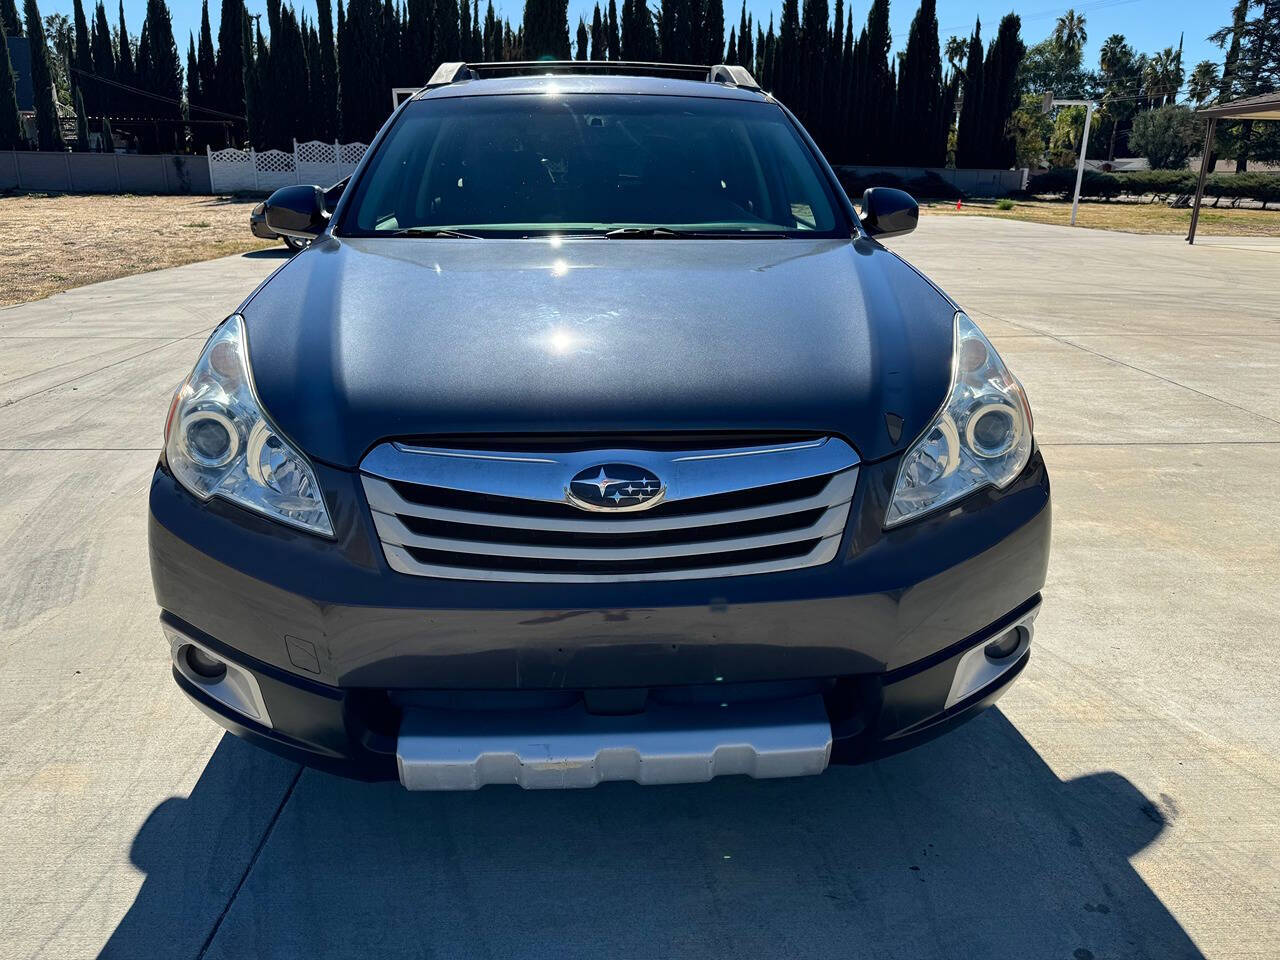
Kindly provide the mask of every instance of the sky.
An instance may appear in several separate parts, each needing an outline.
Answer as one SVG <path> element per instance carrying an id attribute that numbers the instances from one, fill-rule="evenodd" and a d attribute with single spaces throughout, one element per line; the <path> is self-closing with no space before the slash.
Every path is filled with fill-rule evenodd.
<path id="1" fill-rule="evenodd" d="M 1049 35 L 1058 16 L 1069 6 L 1085 16 L 1088 39 L 1085 55 L 1086 65 L 1095 69 L 1100 46 L 1110 34 L 1121 33 L 1139 52 L 1151 53 L 1178 43 L 1180 33 L 1185 33 L 1184 63 L 1188 73 L 1202 58 L 1221 62 L 1223 52 L 1205 38 L 1230 20 L 1231 0 L 1064 0 L 1055 6 L 1051 0 L 1032 0 L 1022 3 L 1012 0 L 937 0 L 941 43 L 953 34 L 967 38 L 977 16 L 982 19 L 984 44 L 989 42 L 1001 17 L 1012 10 L 1022 17 L 1022 36 L 1028 47 Z M 199 33 L 200 3 L 195 0 L 169 0 L 180 55 L 185 59 L 187 32 Z M 902 50 L 919 0 L 891 0 L 891 24 L 895 50 Z M 123 0 L 129 32 L 137 34 L 144 18 L 146 0 Z M 766 25 L 771 11 L 777 19 L 782 1 L 747 0 L 748 12 Z M 569 0 L 571 36 L 580 15 L 589 22 L 596 0 Z M 521 0 L 495 2 L 496 11 L 516 22 L 524 9 Z M 43 13 L 60 12 L 71 16 L 74 0 L 44 0 L 39 5 Z M 853 0 L 855 35 L 865 19 L 871 0 Z M 741 0 L 726 0 L 726 30 L 738 23 Z M 315 0 L 291 0 L 296 8 L 315 15 Z M 211 26 L 216 36 L 219 0 L 210 0 Z M 265 0 L 247 0 L 251 13 L 265 13 Z M 118 0 L 107 0 L 109 18 L 114 26 Z M 96 0 L 83 0 L 89 17 Z M 650 5 L 656 8 L 659 0 L 650 0 Z"/>

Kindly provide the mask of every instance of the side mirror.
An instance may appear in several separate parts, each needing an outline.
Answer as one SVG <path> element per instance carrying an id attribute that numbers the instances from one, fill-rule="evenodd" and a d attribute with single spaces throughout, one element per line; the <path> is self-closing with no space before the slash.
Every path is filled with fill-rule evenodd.
<path id="1" fill-rule="evenodd" d="M 917 202 L 906 192 L 892 188 L 874 187 L 866 190 L 863 195 L 861 224 L 871 237 L 884 238 L 902 235 L 912 232 L 918 224 L 919 210 Z"/>
<path id="2" fill-rule="evenodd" d="M 299 185 L 280 188 L 266 200 L 264 210 L 266 224 L 275 234 L 302 239 L 313 239 L 325 229 L 328 222 L 323 188 L 313 185 Z"/>

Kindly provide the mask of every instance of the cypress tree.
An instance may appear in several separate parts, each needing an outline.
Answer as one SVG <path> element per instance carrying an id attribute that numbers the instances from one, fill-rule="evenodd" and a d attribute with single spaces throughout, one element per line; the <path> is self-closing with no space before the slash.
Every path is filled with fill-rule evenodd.
<path id="1" fill-rule="evenodd" d="M 764 70 L 763 68 L 762 77 L 757 79 L 763 86 L 765 90 L 776 93 L 777 87 L 776 83 L 777 75 L 776 65 L 777 55 L 777 41 L 774 30 L 773 16 L 771 12 L 767 34 L 762 43 Z"/>
<path id="2" fill-rule="evenodd" d="M 321 132 L 324 120 L 323 115 L 325 111 L 319 93 L 324 87 L 320 51 L 320 43 L 315 23 L 309 22 L 304 12 L 301 18 L 301 30 L 305 54 L 307 75 L 307 100 L 306 123 L 295 136 L 299 141 L 323 139 Z"/>
<path id="3" fill-rule="evenodd" d="M 0 18 L 0 149 L 15 150 L 25 148 L 26 144 L 16 97 L 16 86 L 7 44 L 7 23 Z"/>
<path id="4" fill-rule="evenodd" d="M 773 83 L 776 94 L 794 110 L 804 110 L 799 100 L 802 95 L 802 79 L 796 71 L 800 61 L 800 29 L 799 10 L 797 0 L 783 0 L 773 67 Z"/>
<path id="5" fill-rule="evenodd" d="M 576 33 L 576 60 L 585 62 L 588 58 L 589 34 L 584 20 L 580 17 Z"/>
<path id="6" fill-rule="evenodd" d="M 331 0 L 317 0 L 318 24 L 318 82 L 312 85 L 310 93 L 316 104 L 316 126 L 314 136 L 327 142 L 333 141 L 338 135 L 338 109 L 337 96 L 338 66 L 334 39 Z M 424 81 L 426 67 L 421 58 L 416 60 L 410 59 L 416 70 L 415 76 L 422 76 Z M 406 32 L 406 42 L 410 35 Z"/>
<path id="7" fill-rule="evenodd" d="M 187 101 L 189 108 L 199 104 L 201 97 L 196 49 L 194 35 L 189 32 L 189 45 L 187 53 L 186 74 Z"/>
<path id="8" fill-rule="evenodd" d="M 146 20 L 144 26 L 146 65 L 139 85 L 162 98 L 149 101 L 149 115 L 158 119 L 182 120 L 181 100 L 183 93 L 183 72 L 173 33 L 170 13 L 164 0 L 148 0 Z M 161 126 L 160 145 L 162 152 L 174 152 L 181 137 L 178 126 Z"/>
<path id="9" fill-rule="evenodd" d="M 854 141 L 858 133 L 857 128 L 852 125 L 853 99 L 853 73 L 855 66 L 853 31 L 853 17 L 851 9 L 847 11 L 845 32 L 841 55 L 839 128 L 837 132 L 838 157 L 846 160 L 852 158 Z"/>
<path id="10" fill-rule="evenodd" d="M 413 71 L 412 76 L 424 82 L 429 78 L 438 64 L 433 61 L 433 37 L 434 5 L 433 0 L 408 0 L 406 11 L 406 22 L 404 32 L 405 59 Z"/>
<path id="11" fill-rule="evenodd" d="M 461 59 L 460 52 L 460 38 L 458 8 L 457 0 L 436 0 L 435 15 L 435 40 L 437 47 L 436 63 L 457 61 Z M 566 55 L 567 59 L 567 20 L 564 28 Z"/>
<path id="12" fill-rule="evenodd" d="M 261 142 L 255 141 L 255 147 L 291 151 L 295 133 L 302 133 L 306 139 L 306 131 L 296 129 L 300 119 L 305 121 L 309 111 L 309 93 L 307 83 L 307 66 L 301 29 L 292 8 L 278 9 L 276 31 L 273 35 L 264 66 L 258 71 L 262 91 L 270 91 L 270 108 L 264 111 Z"/>
<path id="13" fill-rule="evenodd" d="M 238 116 L 246 116 L 245 81 L 247 67 L 246 53 L 252 51 L 252 39 L 248 29 L 248 20 L 243 0 L 221 0 L 217 55 L 215 91 L 206 91 L 212 104 L 222 111 Z"/>
<path id="14" fill-rule="evenodd" d="M 818 145 L 825 145 L 828 139 L 823 108 L 826 60 L 829 44 L 827 0 L 804 0 L 801 19 L 801 26 L 795 75 L 797 103 L 792 107 L 811 130 Z"/>
<path id="15" fill-rule="evenodd" d="M 199 119 L 200 115 L 197 109 L 202 99 L 196 50 L 194 37 L 189 31 L 189 43 L 186 66 L 186 85 L 187 117 L 189 121 Z M 192 124 L 189 127 L 192 150 L 196 152 L 204 149 L 203 125 Z"/>
<path id="16" fill-rule="evenodd" d="M 247 119 L 247 132 L 250 145 L 259 148 L 264 148 L 267 131 L 263 127 L 268 110 L 264 98 L 263 75 L 268 65 L 268 55 L 259 24 L 255 24 L 255 30 L 251 33 L 249 24 L 250 18 L 246 16 L 241 18 L 243 37 L 243 51 L 244 75 L 243 80 L 245 115 Z"/>
<path id="17" fill-rule="evenodd" d="M 702 62 L 713 65 L 725 61 L 725 22 L 723 0 L 705 0 L 705 14 L 701 25 L 702 31 L 701 36 L 695 31 L 693 39 L 696 45 L 699 35 L 703 41 L 701 58 Z"/>
<path id="18" fill-rule="evenodd" d="M 729 64 L 739 64 L 739 59 L 736 37 L 736 28 L 731 28 L 728 44 L 723 63 Z"/>
<path id="19" fill-rule="evenodd" d="M 41 150 L 60 150 L 65 147 L 54 100 L 53 81 L 48 59 L 48 48 L 42 21 L 36 0 L 25 0 L 24 9 L 30 52 L 37 135 L 37 148 Z"/>
<path id="20" fill-rule="evenodd" d="M 912 22 L 898 77 L 897 116 L 897 157 L 904 165 L 941 166 L 945 158 L 945 146 L 942 155 L 938 155 L 936 140 L 941 94 L 941 66 L 935 0 L 923 0 Z"/>
<path id="21" fill-rule="evenodd" d="M 743 0 L 737 31 L 737 62 L 750 71 L 752 67 L 751 52 L 751 41 L 752 33 L 747 14 L 745 0 Z"/>
<path id="22" fill-rule="evenodd" d="M 616 0 L 609 0 L 606 30 L 606 47 L 608 59 L 612 61 L 619 60 L 621 53 L 621 41 Z"/>
<path id="23" fill-rule="evenodd" d="M 115 80 L 115 58 L 104 3 L 100 0 L 96 5 L 91 34 L 92 64 L 94 73 L 103 81 Z M 104 115 L 114 112 L 117 99 L 115 88 L 104 82 L 99 84 L 97 109 Z"/>
<path id="24" fill-rule="evenodd" d="M 376 0 L 353 0 L 346 10 L 345 23 L 340 19 L 338 42 L 340 106 L 342 137 L 345 141 L 369 142 L 385 117 L 388 109 L 388 85 L 377 62 L 381 54 L 381 29 L 383 6 Z M 453 7 L 451 56 L 439 58 L 456 61 L 458 45 L 457 6 L 446 3 L 439 4 L 437 11 L 446 6 Z M 449 24 L 436 21 L 435 38 L 439 43 Z"/>
<path id="25" fill-rule="evenodd" d="M 570 51 L 568 43 L 568 0 L 527 0 L 525 4 L 525 55 L 531 60 L 570 60 Z"/>
<path id="26" fill-rule="evenodd" d="M 956 166 L 960 168 L 979 166 L 982 153 L 980 138 L 982 127 L 981 109 L 983 97 L 983 49 L 981 39 L 981 26 L 979 18 L 970 39 L 964 77 L 961 110 L 957 133 Z"/>
<path id="27" fill-rule="evenodd" d="M 888 58 L 892 42 L 889 21 L 889 0 L 873 0 L 868 17 L 864 93 L 865 148 L 863 159 L 880 161 L 889 157 L 892 145 L 892 121 L 895 90 L 894 75 Z"/>
<path id="28" fill-rule="evenodd" d="M 86 84 L 92 88 L 88 102 L 96 106 L 96 95 L 101 86 L 94 79 L 89 29 L 84 10 L 82 0 L 73 0 L 73 33 L 74 39 L 73 54 L 68 65 L 72 90 L 79 90 Z"/>
<path id="29" fill-rule="evenodd" d="M 1017 105 L 1018 93 L 1018 71 L 1026 50 L 1020 37 L 1020 18 L 1015 14 L 1008 14 L 1000 21 L 996 38 L 989 48 L 984 62 L 979 165 L 984 167 L 1011 168 L 1016 160 L 1016 151 L 1013 139 L 1007 132 L 1007 123 Z"/>
<path id="30" fill-rule="evenodd" d="M 599 3 L 595 3 L 592 22 L 590 30 L 590 60 L 599 61 L 607 59 L 605 28 Z"/>
<path id="31" fill-rule="evenodd" d="M 130 41 L 125 20 L 122 0 L 120 1 L 118 16 L 118 52 L 116 58 L 116 81 L 128 85 L 136 85 L 138 80 L 133 60 L 132 45 Z M 117 90 L 115 108 L 119 114 L 126 116 L 137 116 L 136 96 L 128 90 Z"/>
<path id="32" fill-rule="evenodd" d="M 823 105 L 824 124 L 827 137 L 822 149 L 833 156 L 841 147 L 840 139 L 843 134 L 845 102 L 843 48 L 844 40 L 844 0 L 836 0 L 826 57 L 824 88 L 820 92 L 819 103 Z"/>
<path id="33" fill-rule="evenodd" d="M 850 127 L 850 150 L 847 155 L 857 161 L 864 161 L 870 156 L 871 148 L 868 115 L 869 108 L 867 95 L 869 58 L 868 53 L 868 33 L 865 25 L 853 46 L 847 82 L 846 99 L 849 105 L 847 121 Z"/>
<path id="34" fill-rule="evenodd" d="M 497 21 L 492 0 L 488 1 L 483 29 L 483 50 L 484 59 L 489 62 L 497 61 L 501 55 L 501 28 Z"/>
<path id="35" fill-rule="evenodd" d="M 16 7 L 16 0 L 0 0 L 0 32 L 7 36 L 14 37 L 23 37 L 23 26 Z M 5 53 L 7 57 L 7 48 Z"/>
<path id="36" fill-rule="evenodd" d="M 217 108 L 218 104 L 216 95 L 217 79 L 217 66 L 208 11 L 208 0 L 203 0 L 200 31 L 197 44 L 196 67 L 198 75 L 198 85 L 201 105 Z M 209 119 L 210 114 L 202 114 L 202 118 Z"/>
<path id="37" fill-rule="evenodd" d="M 89 152 L 89 133 L 87 115 L 81 89 L 75 88 L 75 102 L 77 137 L 77 152 Z"/>
<path id="38" fill-rule="evenodd" d="M 474 60 L 475 58 L 471 51 L 471 0 L 461 0 L 458 4 L 458 17 L 462 25 L 458 47 L 458 56 L 463 60 Z"/>

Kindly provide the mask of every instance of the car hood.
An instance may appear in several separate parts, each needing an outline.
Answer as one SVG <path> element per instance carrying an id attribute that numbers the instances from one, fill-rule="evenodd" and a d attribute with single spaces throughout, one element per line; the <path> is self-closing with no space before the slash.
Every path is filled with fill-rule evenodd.
<path id="1" fill-rule="evenodd" d="M 867 461 L 901 450 L 927 425 L 945 396 L 950 374 L 954 309 L 944 296 L 895 255 L 870 240 L 747 239 L 741 240 L 639 239 L 491 240 L 402 238 L 324 239 L 295 257 L 242 306 L 258 397 L 280 428 L 311 456 L 336 466 L 354 467 L 373 445 L 384 438 L 526 433 L 651 433 L 661 431 L 812 431 L 844 436 Z"/>

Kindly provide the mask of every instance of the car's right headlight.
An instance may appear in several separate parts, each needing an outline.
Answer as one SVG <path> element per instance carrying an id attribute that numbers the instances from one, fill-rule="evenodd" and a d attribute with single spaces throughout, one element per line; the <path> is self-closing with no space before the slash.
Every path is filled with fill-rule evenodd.
<path id="1" fill-rule="evenodd" d="M 1006 487 L 1025 468 L 1032 451 L 1032 414 L 1023 388 L 976 325 L 961 311 L 955 315 L 951 385 L 946 400 L 936 417 L 904 455 L 886 517 L 887 528 L 940 508 L 984 486 Z"/>
<path id="2" fill-rule="evenodd" d="M 333 529 L 315 474 L 307 458 L 288 441 L 267 417 L 254 391 L 243 318 L 233 314 L 212 334 L 193 370 L 174 395 L 165 427 L 165 449 L 168 466 L 180 483 L 203 501 L 217 495 L 271 518 L 323 536 L 333 536 Z"/>

